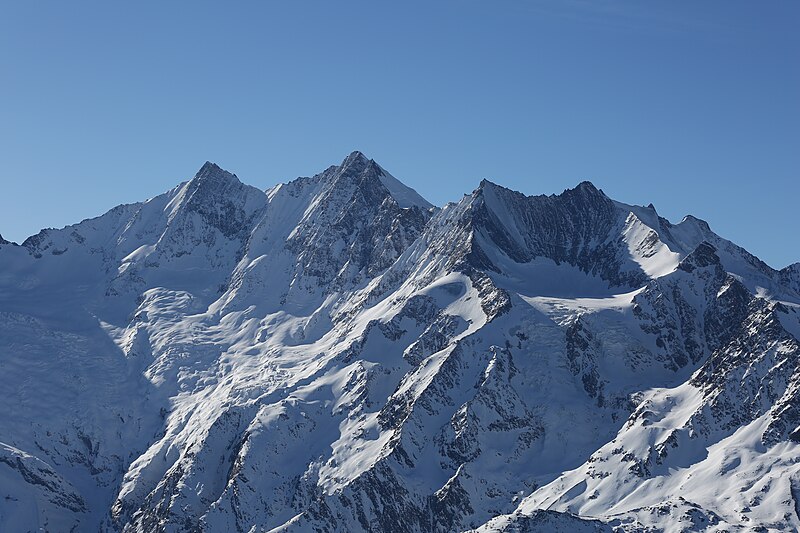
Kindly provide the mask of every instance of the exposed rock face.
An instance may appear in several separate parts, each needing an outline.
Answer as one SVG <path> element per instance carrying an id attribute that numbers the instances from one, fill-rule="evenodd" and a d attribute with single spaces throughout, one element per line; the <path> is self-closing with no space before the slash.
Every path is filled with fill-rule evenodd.
<path id="1" fill-rule="evenodd" d="M 474 220 L 480 234 L 516 263 L 526 263 L 537 257 L 548 258 L 557 264 L 566 263 L 577 267 L 584 272 L 598 276 L 614 285 L 623 286 L 643 282 L 644 273 L 623 273 L 622 264 L 626 258 L 619 253 L 622 236 L 620 230 L 624 222 L 622 212 L 617 210 L 615 204 L 589 182 L 585 182 L 557 196 L 540 196 L 528 197 L 484 180 L 475 195 L 476 201 Z M 497 265 L 488 263 L 481 266 L 497 270 Z"/>
<path id="2" fill-rule="evenodd" d="M 800 426 L 800 266 L 775 271 L 692 216 L 675 225 L 657 215 L 655 208 L 624 205 L 586 182 L 559 195 L 529 197 L 486 181 L 456 203 L 437 209 L 358 151 L 323 172 L 262 191 L 241 183 L 236 176 L 207 162 L 193 178 L 148 201 L 116 207 L 104 215 L 58 230 L 44 230 L 16 247 L 0 239 L 0 390 L 9 409 L 0 414 L 0 530 L 72 531 L 582 531 L 798 529 Z"/>
<path id="3" fill-rule="evenodd" d="M 788 266 L 780 271 L 781 281 L 783 284 L 800 293 L 800 263 L 795 263 Z"/>

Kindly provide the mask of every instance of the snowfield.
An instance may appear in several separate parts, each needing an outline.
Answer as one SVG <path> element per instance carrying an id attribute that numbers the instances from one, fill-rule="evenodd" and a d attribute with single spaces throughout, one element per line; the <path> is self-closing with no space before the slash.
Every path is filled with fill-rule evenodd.
<path id="1" fill-rule="evenodd" d="M 587 181 L 556 196 L 526 196 L 487 181 L 457 202 L 437 209 L 366 156 L 356 152 L 321 173 L 260 191 L 211 163 L 171 191 L 62 229 L 46 229 L 19 245 L 0 240 L 0 393 L 6 407 L 0 414 L 0 531 L 248 532 L 271 531 L 393 532 L 508 531 L 792 531 L 800 528 L 800 263 L 777 272 L 691 215 L 675 225 L 648 208 L 615 202 Z"/>

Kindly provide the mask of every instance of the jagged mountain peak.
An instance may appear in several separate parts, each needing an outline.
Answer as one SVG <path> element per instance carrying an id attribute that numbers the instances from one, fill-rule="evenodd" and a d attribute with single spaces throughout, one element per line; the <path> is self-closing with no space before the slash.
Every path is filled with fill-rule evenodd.
<path id="1" fill-rule="evenodd" d="M 223 169 L 215 163 L 210 161 L 206 161 L 201 167 L 198 171 L 196 175 L 197 177 L 206 176 L 212 174 L 225 173 L 229 173 Z"/>
<path id="2" fill-rule="evenodd" d="M 526 196 L 522 193 L 495 183 L 484 178 L 472 196 L 482 199 L 484 204 L 499 217 L 506 218 L 512 212 L 526 220 L 532 217 L 544 216 L 553 222 L 554 218 L 570 219 L 576 223 L 583 224 L 589 223 L 600 214 L 604 217 L 611 215 L 615 203 L 589 181 L 582 182 L 572 189 L 567 189 L 559 194 Z M 602 230 L 602 224 L 595 229 Z M 580 221 L 588 216 L 589 220 Z"/>
<path id="3" fill-rule="evenodd" d="M 780 275 L 782 282 L 792 288 L 800 294 L 800 262 L 785 266 L 780 272 Z"/>
<path id="4" fill-rule="evenodd" d="M 341 166 L 354 165 L 365 165 L 369 163 L 371 159 L 367 157 L 360 151 L 354 150 L 344 159 Z"/>
<path id="5" fill-rule="evenodd" d="M 412 188 L 403 183 L 388 172 L 373 159 L 369 158 L 359 151 L 353 151 L 344 159 L 340 165 L 331 167 L 321 174 L 322 179 L 328 181 L 332 190 L 340 189 L 345 190 L 354 186 L 369 198 L 376 199 L 387 196 L 394 199 L 401 208 L 417 207 L 427 210 L 434 206 Z"/>
<path id="6" fill-rule="evenodd" d="M 183 183 L 176 189 L 166 195 L 171 197 L 168 201 L 166 212 L 168 221 L 172 221 L 180 212 L 192 212 L 204 214 L 217 213 L 217 219 L 223 213 L 242 209 L 251 210 L 246 204 L 260 204 L 266 201 L 266 197 L 263 191 L 251 186 L 243 184 L 236 175 L 223 169 L 215 163 L 206 161 L 191 180 Z"/>
<path id="7" fill-rule="evenodd" d="M 591 181 L 585 180 L 572 189 L 568 189 L 565 193 L 572 191 L 590 195 L 595 195 L 599 194 L 603 196 L 606 196 L 602 189 L 597 188 Z"/>
<path id="8" fill-rule="evenodd" d="M 705 231 L 710 232 L 712 231 L 708 222 L 693 215 L 687 214 L 679 223 L 679 225 L 685 223 L 690 225 L 695 226 Z"/>
<path id="9" fill-rule="evenodd" d="M 207 160 L 188 183 L 188 190 L 195 191 L 201 190 L 207 192 L 224 191 L 232 187 L 240 187 L 243 185 L 235 174 L 225 170 L 218 165 Z"/>
<path id="10" fill-rule="evenodd" d="M 800 275 L 800 262 L 796 262 L 785 267 L 780 271 L 784 272 L 782 271 L 788 272 L 792 272 L 798 275 Z"/>
<path id="11" fill-rule="evenodd" d="M 366 171 L 377 172 L 374 161 L 368 158 L 361 151 L 353 151 L 343 160 L 341 164 L 333 168 L 338 168 L 341 173 L 352 175 L 358 175 Z"/>
<path id="12" fill-rule="evenodd" d="M 484 177 L 480 182 L 478 188 L 472 193 L 478 197 L 485 191 L 493 191 L 504 195 L 527 199 L 532 202 L 551 201 L 555 202 L 564 201 L 575 202 L 576 199 L 583 199 L 586 201 L 596 201 L 606 204 L 611 201 L 607 195 L 590 181 L 582 181 L 574 187 L 566 189 L 562 192 L 557 194 L 543 195 L 534 195 L 528 196 L 522 193 L 496 183 Z"/>
<path id="13" fill-rule="evenodd" d="M 340 165 L 331 168 L 334 170 L 331 176 L 331 181 L 335 183 L 341 183 L 357 181 L 362 186 L 377 186 L 382 169 L 374 160 L 368 158 L 362 153 L 358 151 L 354 151 L 345 158 Z"/>
<path id="14" fill-rule="evenodd" d="M 548 259 L 557 264 L 566 263 L 617 286 L 634 286 L 646 278 L 649 273 L 632 254 L 623 234 L 627 212 L 620 211 L 615 203 L 588 181 L 557 195 L 545 195 L 529 196 L 495 184 L 484 179 L 468 201 L 472 205 L 469 224 L 475 229 L 475 242 L 472 247 L 472 256 L 480 259 L 475 263 L 496 272 L 511 271 L 517 268 L 506 259 L 518 264 L 527 264 L 538 258 Z M 494 252 L 501 252 L 505 259 Z"/>
<path id="15" fill-rule="evenodd" d="M 614 203 L 602 190 L 589 181 L 583 181 L 574 187 L 566 190 L 559 194 L 554 194 L 547 197 L 553 201 L 556 205 L 564 205 L 579 212 L 594 211 L 596 210 L 607 211 L 611 210 Z"/>
<path id="16" fill-rule="evenodd" d="M 492 181 L 487 178 L 483 178 L 480 182 L 478 187 L 477 190 L 482 190 L 486 188 L 498 187 L 505 188 L 498 184 Z"/>
<path id="17" fill-rule="evenodd" d="M 702 268 L 715 265 L 721 266 L 721 261 L 717 253 L 717 249 L 710 242 L 703 241 L 690 253 L 680 262 L 678 268 L 691 273 L 696 268 Z"/>
<path id="18" fill-rule="evenodd" d="M 215 163 L 206 161 L 192 179 L 179 185 L 169 202 L 168 209 L 171 219 L 177 211 L 183 208 L 193 211 L 217 211 L 230 209 L 232 205 L 247 210 L 253 209 L 255 204 L 260 205 L 266 201 L 266 194 L 258 188 L 242 183 L 235 174 L 224 169 Z"/>

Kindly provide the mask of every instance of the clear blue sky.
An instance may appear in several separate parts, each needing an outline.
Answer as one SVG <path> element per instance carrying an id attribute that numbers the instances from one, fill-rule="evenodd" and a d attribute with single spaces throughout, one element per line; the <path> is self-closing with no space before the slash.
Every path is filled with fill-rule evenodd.
<path id="1" fill-rule="evenodd" d="M 662 215 L 676 221 L 689 212 L 707 220 L 715 231 L 741 244 L 777 268 L 800 259 L 800 2 L 715 1 L 613 2 L 599 1 L 459 2 L 3 2 L 0 11 L 0 235 L 19 242 L 42 227 L 57 227 L 102 213 L 117 204 L 151 197 L 192 176 L 209 159 L 261 188 L 324 169 L 359 148 L 437 205 L 457 199 L 486 178 L 529 194 L 558 192 L 588 178 L 612 197 L 630 203 L 654 203 Z"/>

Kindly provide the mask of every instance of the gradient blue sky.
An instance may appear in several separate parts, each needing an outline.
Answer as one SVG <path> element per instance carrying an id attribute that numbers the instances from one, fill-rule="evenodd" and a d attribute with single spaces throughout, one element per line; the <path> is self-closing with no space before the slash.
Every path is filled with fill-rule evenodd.
<path id="1" fill-rule="evenodd" d="M 800 2 L 717 1 L 623 2 L 592 1 L 524 2 L 432 2 L 3 2 L 0 18 L 0 235 L 19 241 L 43 227 L 58 227 L 104 212 L 115 205 L 151 197 L 192 176 L 209 159 L 236 173 L 242 181 L 264 188 L 300 175 L 313 175 L 358 148 L 436 204 L 458 199 L 485 178 L 529 194 L 555 193 L 588 178 L 614 199 L 636 204 L 654 203 L 662 215 L 677 221 L 689 212 L 708 221 L 714 230 L 746 247 L 776 268 L 800 260 Z"/>

